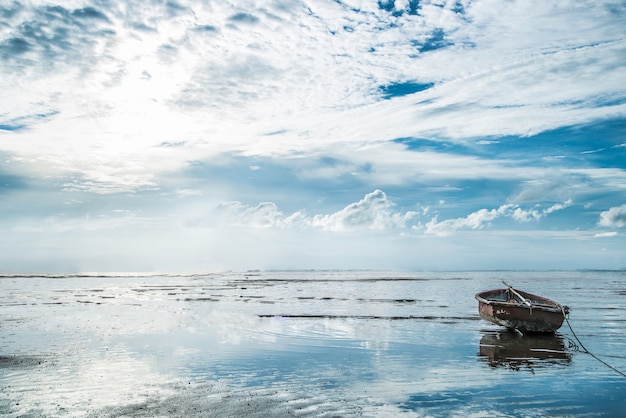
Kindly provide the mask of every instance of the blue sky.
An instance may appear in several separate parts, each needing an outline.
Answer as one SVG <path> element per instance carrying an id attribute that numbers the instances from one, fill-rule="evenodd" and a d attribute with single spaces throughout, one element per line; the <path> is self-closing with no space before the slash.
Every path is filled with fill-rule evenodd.
<path id="1" fill-rule="evenodd" d="M 433 270 L 625 268 L 626 262 L 626 6 L 622 1 L 317 1 L 136 1 L 78 0 L 61 3 L 14 0 L 0 4 L 0 271 L 200 271 L 260 269 L 323 269 L 346 268 Z"/>

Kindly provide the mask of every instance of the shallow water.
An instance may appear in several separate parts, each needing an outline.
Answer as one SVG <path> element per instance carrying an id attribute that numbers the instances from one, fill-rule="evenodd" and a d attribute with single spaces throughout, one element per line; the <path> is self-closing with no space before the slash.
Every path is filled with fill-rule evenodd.
<path id="1" fill-rule="evenodd" d="M 66 276 L 0 276 L 0 413 L 9 416 L 374 416 L 538 416 L 619 416 L 626 408 L 626 379 L 582 351 L 566 323 L 554 337 L 520 337 L 479 319 L 474 293 L 501 286 L 501 278 L 521 289 L 557 300 L 571 308 L 570 324 L 587 349 L 621 371 L 626 371 L 626 272 L 478 272 L 422 273 L 330 271 L 326 272 L 264 272 L 177 276 L 168 275 Z"/>

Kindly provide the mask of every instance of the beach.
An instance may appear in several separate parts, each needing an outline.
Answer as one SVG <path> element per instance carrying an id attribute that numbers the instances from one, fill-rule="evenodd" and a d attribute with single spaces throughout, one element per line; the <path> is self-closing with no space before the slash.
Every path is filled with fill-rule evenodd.
<path id="1" fill-rule="evenodd" d="M 0 275 L 0 416 L 65 416 L 88 417 L 147 416 L 347 416 L 620 416 L 626 408 L 626 379 L 585 352 L 566 323 L 553 336 L 531 337 L 511 333 L 478 317 L 476 292 L 502 287 L 503 279 L 515 287 L 556 300 L 570 307 L 569 322 L 586 349 L 624 373 L 626 366 L 626 271 L 547 271 L 405 272 L 356 271 L 252 271 L 198 274 L 118 274 Z"/>

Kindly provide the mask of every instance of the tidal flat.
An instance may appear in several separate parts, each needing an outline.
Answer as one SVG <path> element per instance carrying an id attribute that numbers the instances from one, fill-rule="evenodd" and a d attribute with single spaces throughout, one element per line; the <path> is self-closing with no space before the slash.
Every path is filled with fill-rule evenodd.
<path id="1" fill-rule="evenodd" d="M 474 294 L 502 286 L 501 279 L 518 288 L 556 300 L 570 307 L 569 322 L 586 349 L 621 371 L 626 373 L 626 271 L 496 271 L 482 272 L 256 271 L 213 274 L 136 274 L 0 275 L 0 415 L 9 417 L 230 416 L 374 417 L 505 416 L 620 416 L 626 409 L 626 378 L 585 352 L 566 323 L 552 336 L 520 336 L 480 319 Z"/>

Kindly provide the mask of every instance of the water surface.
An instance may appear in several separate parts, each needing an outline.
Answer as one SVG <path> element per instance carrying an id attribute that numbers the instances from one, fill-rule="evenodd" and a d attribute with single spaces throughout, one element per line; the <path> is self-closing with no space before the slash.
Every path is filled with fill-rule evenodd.
<path id="1" fill-rule="evenodd" d="M 197 275 L 144 275 L 0 276 L 0 411 L 7 416 L 182 416 L 436 416 L 619 416 L 626 408 L 626 379 L 582 351 L 566 325 L 550 337 L 522 337 L 479 319 L 474 293 L 501 286 L 501 278 L 521 289 L 557 300 L 571 308 L 569 321 L 586 348 L 621 371 L 626 371 L 626 272 L 469 272 L 435 273 L 320 271 L 316 272 L 258 272 Z"/>

